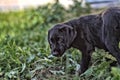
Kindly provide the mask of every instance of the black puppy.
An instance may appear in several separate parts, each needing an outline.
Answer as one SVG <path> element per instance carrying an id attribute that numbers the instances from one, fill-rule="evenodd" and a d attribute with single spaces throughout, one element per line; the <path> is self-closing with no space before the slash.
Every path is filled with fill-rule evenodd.
<path id="1" fill-rule="evenodd" d="M 71 20 L 70 21 L 55 25 L 52 29 L 49 30 L 48 35 L 48 39 L 51 49 L 51 51 L 52 55 L 57 56 L 62 56 L 64 52 L 68 49 L 72 47 L 75 48 L 79 49 L 82 53 L 81 67 L 79 71 L 80 74 L 84 72 L 85 72 L 86 69 L 88 69 L 88 66 L 91 59 L 91 53 L 94 51 L 95 47 L 106 50 L 107 51 L 113 55 L 117 60 L 120 65 L 120 50 L 118 46 L 120 39 L 120 8 L 116 7 L 112 8 L 110 8 L 99 14 L 95 15 L 90 15 Z"/>

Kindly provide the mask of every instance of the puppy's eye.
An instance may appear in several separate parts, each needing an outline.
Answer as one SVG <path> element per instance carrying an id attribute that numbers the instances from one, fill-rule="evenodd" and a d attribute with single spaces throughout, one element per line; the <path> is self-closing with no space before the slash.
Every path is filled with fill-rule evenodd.
<path id="1" fill-rule="evenodd" d="M 54 41 L 54 39 L 52 37 L 50 40 L 50 43 L 53 43 Z"/>
<path id="2" fill-rule="evenodd" d="M 60 39 L 60 37 L 58 37 L 57 36 L 56 41 L 59 41 Z"/>

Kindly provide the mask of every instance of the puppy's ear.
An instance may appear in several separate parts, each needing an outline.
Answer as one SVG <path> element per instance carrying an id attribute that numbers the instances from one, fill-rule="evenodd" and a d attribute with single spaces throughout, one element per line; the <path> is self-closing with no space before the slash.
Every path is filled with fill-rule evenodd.
<path id="1" fill-rule="evenodd" d="M 69 48 L 71 45 L 73 41 L 76 37 L 77 33 L 75 29 L 72 27 L 68 25 L 63 24 L 60 28 L 59 26 L 59 31 L 63 32 L 64 33 L 64 37 L 66 42 L 67 47 Z"/>
<path id="2" fill-rule="evenodd" d="M 74 28 L 68 25 L 64 24 L 63 25 L 62 24 L 60 28 L 59 26 L 59 29 L 63 29 L 68 28 L 72 29 Z"/>

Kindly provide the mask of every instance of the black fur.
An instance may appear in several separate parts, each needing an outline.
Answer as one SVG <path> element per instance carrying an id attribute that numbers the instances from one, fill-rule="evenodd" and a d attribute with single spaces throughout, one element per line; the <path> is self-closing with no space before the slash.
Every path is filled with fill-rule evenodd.
<path id="1" fill-rule="evenodd" d="M 79 49 L 82 53 L 81 67 L 79 71 L 79 73 L 81 73 L 85 72 L 86 69 L 88 69 L 88 66 L 91 59 L 91 55 L 95 48 L 95 47 L 106 50 L 107 51 L 113 55 L 117 60 L 120 65 L 120 50 L 118 46 L 120 39 L 120 8 L 116 7 L 113 8 L 110 8 L 99 14 L 95 15 L 90 15 L 81 17 L 77 19 L 70 20 L 70 21 L 55 25 L 52 29 L 49 30 L 48 35 L 48 40 L 50 44 L 51 49 L 51 53 L 55 56 L 62 56 L 63 53 L 68 49 L 72 47 Z"/>

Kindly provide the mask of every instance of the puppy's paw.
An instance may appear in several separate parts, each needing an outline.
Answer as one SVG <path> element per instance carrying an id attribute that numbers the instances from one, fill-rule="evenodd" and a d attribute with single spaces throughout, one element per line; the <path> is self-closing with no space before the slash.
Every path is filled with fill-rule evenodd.
<path id="1" fill-rule="evenodd" d="M 76 71 L 75 75 L 78 76 L 80 76 L 82 74 L 81 71 L 82 70 L 77 70 L 79 71 Z"/>
<path id="2" fill-rule="evenodd" d="M 81 69 L 79 64 L 77 64 L 76 67 L 76 74 L 75 72 L 76 76 L 79 76 L 81 73 Z"/>

